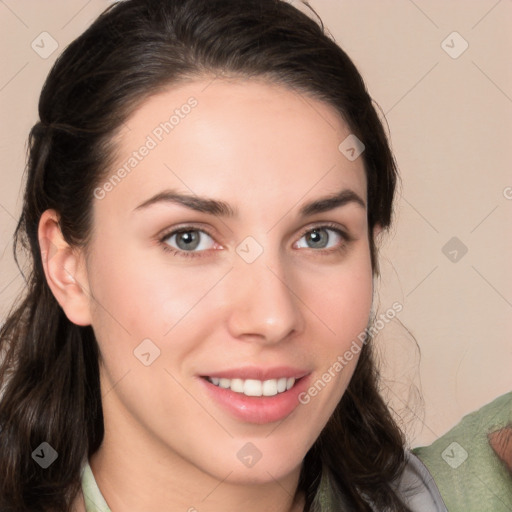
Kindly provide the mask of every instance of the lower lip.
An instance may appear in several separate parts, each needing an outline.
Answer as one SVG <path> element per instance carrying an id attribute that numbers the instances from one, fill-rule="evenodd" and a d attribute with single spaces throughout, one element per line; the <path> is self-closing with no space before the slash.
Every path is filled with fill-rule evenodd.
<path id="1" fill-rule="evenodd" d="M 198 378 L 205 387 L 208 394 L 226 410 L 236 418 L 245 422 L 260 424 L 270 423 L 282 420 L 292 413 L 300 404 L 299 396 L 308 386 L 309 374 L 298 380 L 293 387 L 289 390 L 270 397 L 265 396 L 257 397 L 247 396 L 241 393 L 234 392 L 229 389 L 222 388 L 213 384 L 204 378 Z"/>

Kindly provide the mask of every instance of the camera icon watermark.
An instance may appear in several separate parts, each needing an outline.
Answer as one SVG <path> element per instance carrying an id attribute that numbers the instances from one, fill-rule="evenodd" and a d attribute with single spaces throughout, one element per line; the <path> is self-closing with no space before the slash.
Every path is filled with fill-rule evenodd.
<path id="1" fill-rule="evenodd" d="M 452 237 L 441 249 L 443 253 L 448 259 L 454 263 L 456 263 L 464 257 L 468 251 L 468 247 L 457 237 Z"/>
<path id="2" fill-rule="evenodd" d="M 251 468 L 255 466 L 258 461 L 262 458 L 262 454 L 260 450 L 252 443 L 248 441 L 237 453 L 237 457 L 246 467 Z"/>
<path id="3" fill-rule="evenodd" d="M 161 352 L 157 345 L 152 342 L 149 338 L 146 338 L 135 348 L 133 352 L 136 358 L 145 366 L 149 366 L 160 356 Z"/>
<path id="4" fill-rule="evenodd" d="M 47 32 L 43 31 L 32 41 L 31 46 L 32 48 L 41 58 L 46 59 L 52 55 L 57 49 L 59 45 L 57 41 Z"/>
<path id="5" fill-rule="evenodd" d="M 458 32 L 454 31 L 447 36 L 441 43 L 441 48 L 453 59 L 457 59 L 466 51 L 469 46 L 469 44 Z"/>
<path id="6" fill-rule="evenodd" d="M 58 457 L 57 451 L 47 442 L 43 442 L 33 451 L 31 455 L 33 460 L 36 462 L 44 469 L 48 468 Z"/>
<path id="7" fill-rule="evenodd" d="M 237 254 L 247 263 L 251 263 L 255 261 L 263 252 L 263 247 L 252 237 L 248 235 L 241 243 L 237 245 L 236 250 Z"/>
<path id="8" fill-rule="evenodd" d="M 468 457 L 468 453 L 458 442 L 453 442 L 442 452 L 441 456 L 446 463 L 454 469 L 456 469 L 464 463 Z"/>
<path id="9" fill-rule="evenodd" d="M 365 147 L 364 143 L 354 134 L 350 134 L 349 136 L 342 141 L 338 147 L 338 149 L 347 159 L 351 161 L 355 161 L 364 151 Z"/>

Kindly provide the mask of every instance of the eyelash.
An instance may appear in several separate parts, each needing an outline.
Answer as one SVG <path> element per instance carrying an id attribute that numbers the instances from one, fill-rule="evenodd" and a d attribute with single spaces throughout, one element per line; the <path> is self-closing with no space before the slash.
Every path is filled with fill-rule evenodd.
<path id="1" fill-rule="evenodd" d="M 206 230 L 191 226 L 186 226 L 178 229 L 169 231 L 162 235 L 158 240 L 164 251 L 180 257 L 190 258 L 199 257 L 204 257 L 203 253 L 207 252 L 206 250 L 194 252 L 192 251 L 182 251 L 169 246 L 165 241 L 174 235 L 191 231 L 195 231 L 203 233 L 213 239 L 214 237 Z M 299 240 L 307 234 L 317 230 L 328 229 L 333 231 L 343 239 L 344 243 L 338 247 L 327 249 L 310 249 L 326 257 L 331 254 L 340 252 L 346 249 L 346 244 L 352 241 L 354 239 L 334 224 L 327 223 L 305 229 L 300 235 Z"/>

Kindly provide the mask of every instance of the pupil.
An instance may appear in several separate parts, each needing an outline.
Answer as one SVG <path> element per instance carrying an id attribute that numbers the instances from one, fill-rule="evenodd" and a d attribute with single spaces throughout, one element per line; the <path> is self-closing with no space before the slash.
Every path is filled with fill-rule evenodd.
<path id="1" fill-rule="evenodd" d="M 319 230 L 315 230 L 311 232 L 309 237 L 315 247 L 321 244 L 322 240 L 322 238 L 326 239 L 325 238 L 325 237 L 326 236 L 322 237 L 322 235 Z"/>
<path id="2" fill-rule="evenodd" d="M 197 244 L 198 238 L 197 233 L 196 233 L 192 231 L 188 231 L 180 234 L 178 238 L 178 241 L 182 241 L 184 243 L 185 247 L 186 248 L 190 249 L 191 247 L 194 248 Z"/>

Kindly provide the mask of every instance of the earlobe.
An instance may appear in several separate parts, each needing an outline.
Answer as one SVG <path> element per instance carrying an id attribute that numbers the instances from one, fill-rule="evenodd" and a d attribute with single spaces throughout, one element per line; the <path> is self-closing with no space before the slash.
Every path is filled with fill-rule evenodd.
<path id="1" fill-rule="evenodd" d="M 383 231 L 383 227 L 379 224 L 376 224 L 373 229 L 373 239 L 376 240 L 382 232 Z"/>
<path id="2" fill-rule="evenodd" d="M 91 324 L 90 311 L 90 294 L 88 290 L 87 274 L 82 253 L 78 248 L 70 246 L 63 237 L 59 223 L 59 216 L 55 210 L 46 210 L 42 215 L 39 223 L 38 236 L 41 252 L 42 263 L 48 285 L 56 299 L 71 322 L 83 326 Z"/>

